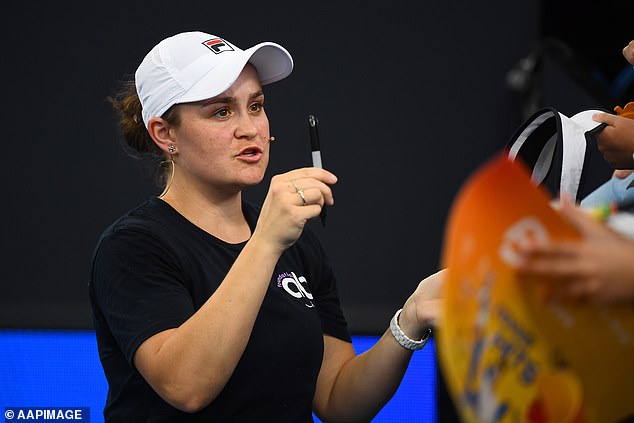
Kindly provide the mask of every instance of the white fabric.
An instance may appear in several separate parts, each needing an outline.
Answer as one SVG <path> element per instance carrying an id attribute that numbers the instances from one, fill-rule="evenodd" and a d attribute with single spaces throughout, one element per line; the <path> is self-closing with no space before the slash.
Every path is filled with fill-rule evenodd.
<path id="1" fill-rule="evenodd" d="M 275 43 L 265 42 L 244 50 L 217 36 L 201 32 L 184 32 L 165 39 L 155 46 L 145 57 L 135 73 L 135 81 L 138 95 L 142 105 L 142 117 L 146 127 L 152 117 L 161 116 L 174 104 L 204 100 L 218 95 L 227 90 L 235 81 L 246 64 L 251 63 L 256 68 L 262 85 L 278 81 L 289 75 L 293 68 L 293 60 L 287 50 Z"/>
<path id="2" fill-rule="evenodd" d="M 586 133 L 600 125 L 601 123 L 595 122 L 591 119 L 592 114 L 601 112 L 597 110 L 588 110 L 579 113 L 570 118 L 560 113 L 563 143 L 562 172 L 560 184 L 560 193 L 566 193 L 571 199 L 576 199 L 583 169 L 586 149 Z"/>
<path id="3" fill-rule="evenodd" d="M 533 116 L 524 129 L 510 145 L 508 155 L 511 160 L 515 160 L 530 138 L 531 134 L 549 118 L 555 117 L 557 122 L 556 132 L 548 134 L 549 138 L 545 140 L 542 149 L 536 162 L 533 167 L 531 178 L 534 184 L 539 184 L 544 181 L 551 166 L 557 141 L 561 140 L 562 152 L 562 172 L 560 182 L 560 195 L 568 195 L 571 199 L 576 199 L 578 192 L 584 164 L 587 143 L 586 134 L 602 124 L 592 120 L 592 114 L 603 112 L 599 110 L 587 110 L 576 114 L 570 118 L 552 109 L 543 109 Z"/>

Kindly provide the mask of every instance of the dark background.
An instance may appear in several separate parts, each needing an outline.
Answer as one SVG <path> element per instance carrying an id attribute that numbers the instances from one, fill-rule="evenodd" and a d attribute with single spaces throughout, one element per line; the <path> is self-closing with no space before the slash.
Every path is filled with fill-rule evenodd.
<path id="1" fill-rule="evenodd" d="M 224 37 L 244 49 L 266 39 L 284 45 L 295 58 L 295 69 L 290 78 L 265 88 L 272 134 L 276 136 L 266 182 L 245 194 L 256 203 L 263 199 L 271 175 L 311 164 L 306 119 L 308 113 L 319 116 L 324 165 L 340 177 L 326 229 L 312 221 L 310 225 L 325 245 L 338 276 L 343 309 L 354 334 L 380 334 L 421 278 L 440 268 L 444 227 L 452 202 L 462 183 L 481 163 L 502 149 L 519 125 L 538 108 L 551 105 L 568 116 L 590 108 L 610 109 L 634 98 L 633 89 L 615 83 L 626 64 L 619 51 L 634 37 L 634 3 L 621 1 L 549 1 L 433 2 L 295 1 L 178 2 L 158 0 L 150 3 L 133 1 L 17 3 L 5 9 L 2 26 L 2 156 L 3 181 L 0 301 L 0 328 L 92 328 L 87 292 L 92 251 L 102 230 L 118 216 L 160 190 L 155 184 L 152 170 L 124 153 L 107 97 L 133 73 L 143 56 L 162 38 L 181 31 L 200 30 Z M 457 420 L 440 377 L 438 418 L 444 422 Z"/>
<path id="2" fill-rule="evenodd" d="M 626 64 L 619 51 L 634 35 L 634 29 L 618 22 L 632 16 L 632 6 L 614 2 L 543 2 L 534 1 L 448 2 L 290 2 L 84 2 L 74 9 L 54 3 L 14 5 L 3 25 L 3 132 L 2 281 L 0 285 L 0 328 L 91 328 L 87 288 L 91 255 L 99 234 L 113 219 L 160 190 L 148 168 L 124 153 L 112 111 L 106 100 L 160 39 L 181 31 L 201 30 L 225 37 L 244 49 L 266 39 L 284 45 L 295 58 L 295 70 L 288 79 L 265 88 L 272 135 L 276 136 L 266 183 L 247 192 L 249 200 L 262 201 L 271 175 L 311 164 L 306 118 L 311 113 L 319 116 L 324 164 L 341 180 L 334 188 L 336 205 L 330 209 L 326 229 L 314 221 L 309 225 L 323 241 L 338 275 L 342 305 L 354 333 L 379 333 L 423 277 L 437 270 L 441 260 L 444 225 L 454 196 L 473 169 L 501 149 L 524 118 L 528 106 L 551 104 L 567 115 L 592 107 L 612 108 L 623 101 L 608 93 L 607 86 Z M 522 88 L 509 89 L 506 75 L 547 36 L 560 36 L 583 61 L 576 63 L 577 77 L 551 53 L 543 54 L 544 65 L 526 74 L 531 78 Z M 593 75 L 584 88 L 578 75 Z"/>

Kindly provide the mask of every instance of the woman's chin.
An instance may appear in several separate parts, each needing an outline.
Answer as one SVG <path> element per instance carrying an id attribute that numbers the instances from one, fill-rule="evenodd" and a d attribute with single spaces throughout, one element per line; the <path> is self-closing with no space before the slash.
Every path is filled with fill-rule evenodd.
<path id="1" fill-rule="evenodd" d="M 260 184 L 264 178 L 264 174 L 263 170 L 258 172 L 250 172 L 243 174 L 241 180 L 241 184 L 242 188 L 246 188 Z"/>

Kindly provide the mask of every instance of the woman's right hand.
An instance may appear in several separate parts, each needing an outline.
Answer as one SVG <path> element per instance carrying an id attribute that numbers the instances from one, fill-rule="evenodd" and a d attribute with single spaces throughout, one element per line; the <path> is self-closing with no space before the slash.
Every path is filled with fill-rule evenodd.
<path id="1" fill-rule="evenodd" d="M 330 186 L 337 182 L 337 176 L 321 168 L 310 167 L 294 170 L 273 177 L 252 238 L 268 243 L 280 253 L 292 245 L 300 236 L 306 223 L 311 219 L 317 217 L 325 205 L 330 206 L 335 204 Z"/>

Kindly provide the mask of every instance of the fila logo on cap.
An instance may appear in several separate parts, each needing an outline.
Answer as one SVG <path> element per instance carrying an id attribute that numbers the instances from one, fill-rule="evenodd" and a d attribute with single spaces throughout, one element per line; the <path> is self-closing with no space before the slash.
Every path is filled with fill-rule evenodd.
<path id="1" fill-rule="evenodd" d="M 219 54 L 224 51 L 233 51 L 234 49 L 226 42 L 220 38 L 214 38 L 201 43 L 204 45 L 216 54 Z"/>

